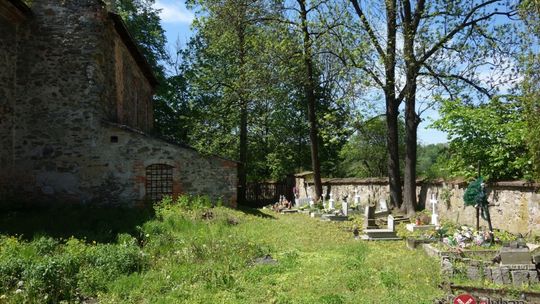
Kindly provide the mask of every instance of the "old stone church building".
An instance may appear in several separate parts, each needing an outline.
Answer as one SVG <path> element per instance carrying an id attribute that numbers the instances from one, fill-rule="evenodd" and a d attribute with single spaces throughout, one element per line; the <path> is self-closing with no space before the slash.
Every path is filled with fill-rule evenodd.
<path id="1" fill-rule="evenodd" d="M 164 194 L 206 194 L 232 205 L 236 204 L 236 162 L 214 156 L 204 156 L 191 148 L 152 137 L 153 119 L 152 95 L 157 82 L 148 63 L 139 51 L 120 17 L 108 11 L 100 0 L 33 0 L 30 8 L 20 0 L 0 0 L 0 201 L 65 202 L 87 204 L 137 204 L 158 199 Z"/>

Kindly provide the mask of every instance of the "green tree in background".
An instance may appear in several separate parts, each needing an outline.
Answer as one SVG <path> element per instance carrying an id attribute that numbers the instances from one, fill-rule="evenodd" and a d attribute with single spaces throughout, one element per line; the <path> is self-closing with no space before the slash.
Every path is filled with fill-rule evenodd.
<path id="1" fill-rule="evenodd" d="M 356 124 L 356 130 L 347 143 L 343 147 L 340 154 L 341 160 L 340 167 L 341 175 L 347 177 L 357 177 L 361 178 L 374 177 L 386 177 L 388 173 L 387 139 L 386 141 L 387 133 L 386 120 L 384 116 L 377 116 Z M 398 125 L 400 137 L 399 149 L 403 152 L 405 146 L 404 137 L 405 129 L 404 121 L 400 119 Z"/>
<path id="2" fill-rule="evenodd" d="M 152 8 L 156 0 L 114 0 L 114 10 L 122 17 L 126 24 L 130 33 L 136 41 L 146 58 L 153 67 L 154 71 L 157 75 L 159 80 L 163 80 L 164 72 L 163 63 L 169 58 L 165 47 L 167 42 L 165 32 L 160 23 L 159 10 Z"/>
<path id="3" fill-rule="evenodd" d="M 488 179 L 495 180 L 531 178 L 531 167 L 532 163 L 527 152 L 526 140 L 528 131 L 523 110 L 519 102 L 513 101 L 504 102 L 499 99 L 494 99 L 490 102 L 479 106 L 464 104 L 458 100 L 443 100 L 440 112 L 441 118 L 432 124 L 436 128 L 449 134 L 449 157 L 444 165 L 447 169 L 450 177 L 462 177 L 471 178 L 477 176 L 477 166 L 480 161 L 482 169 L 482 175 Z"/>
<path id="4" fill-rule="evenodd" d="M 447 157 L 448 144 L 429 144 L 427 145 L 419 145 L 418 150 L 417 171 L 419 177 L 431 179 L 438 178 L 443 178 L 447 177 L 444 166 L 443 165 Z"/>
<path id="5" fill-rule="evenodd" d="M 537 120 L 540 116 L 540 55 L 538 51 L 538 46 L 540 38 L 540 2 L 537 0 L 526 0 L 521 3 L 520 9 L 521 17 L 526 23 L 529 35 L 524 37 L 523 46 L 523 54 L 521 61 L 525 76 L 521 87 L 523 95 L 521 99 L 523 104 L 525 117 L 527 125 L 527 143 L 533 165 L 533 176 L 536 180 L 540 180 L 540 125 Z"/>

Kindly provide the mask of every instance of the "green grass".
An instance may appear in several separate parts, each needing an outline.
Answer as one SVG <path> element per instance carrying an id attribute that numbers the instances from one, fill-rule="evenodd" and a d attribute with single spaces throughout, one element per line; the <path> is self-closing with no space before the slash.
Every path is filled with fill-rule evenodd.
<path id="1" fill-rule="evenodd" d="M 62 299 L 73 302 L 88 298 L 95 298 L 101 303 L 433 303 L 433 299 L 442 297 L 442 293 L 437 287 L 440 282 L 438 261 L 429 258 L 421 251 L 408 251 L 403 242 L 366 242 L 355 240 L 347 229 L 352 224 L 323 222 L 299 214 L 279 215 L 269 211 L 247 210 L 232 210 L 224 208 L 186 208 L 186 204 L 174 205 L 166 204 L 156 210 L 156 217 L 141 224 L 133 238 L 124 233 L 114 242 L 107 244 L 94 243 L 87 238 L 86 243 L 73 239 L 37 238 L 33 241 L 4 237 L 0 247 L 0 268 L 9 279 L 1 280 L 0 302 L 15 303 L 25 302 L 32 303 L 58 302 Z M 255 265 L 252 260 L 269 254 L 278 262 L 274 265 Z M 22 287 L 18 294 L 13 293 L 22 280 Z M 49 278 L 42 273 L 55 273 Z M 202 215 L 210 209 L 211 214 Z M 55 270 L 47 272 L 48 267 Z"/>

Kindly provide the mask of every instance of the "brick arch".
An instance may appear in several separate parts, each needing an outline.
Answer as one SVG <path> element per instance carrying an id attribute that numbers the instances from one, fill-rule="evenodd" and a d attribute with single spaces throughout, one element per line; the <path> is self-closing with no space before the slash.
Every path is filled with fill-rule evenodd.
<path id="1" fill-rule="evenodd" d="M 146 198 L 152 201 L 157 201 L 161 200 L 165 196 L 169 196 L 173 195 L 173 171 L 174 167 L 167 164 L 160 163 L 156 164 L 152 164 L 146 167 Z"/>

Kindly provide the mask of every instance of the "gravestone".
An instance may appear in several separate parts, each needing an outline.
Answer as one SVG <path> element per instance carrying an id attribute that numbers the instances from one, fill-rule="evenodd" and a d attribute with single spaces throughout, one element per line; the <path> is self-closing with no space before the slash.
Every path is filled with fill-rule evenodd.
<path id="1" fill-rule="evenodd" d="M 365 207 L 365 211 L 364 215 L 365 217 L 364 228 L 367 229 L 374 229 L 378 228 L 375 221 L 375 207 L 373 206 L 368 205 Z"/>
<path id="2" fill-rule="evenodd" d="M 354 204 L 355 208 L 356 207 L 360 206 L 360 196 L 358 192 L 358 190 L 359 189 L 355 188 Z"/>
<path id="3" fill-rule="evenodd" d="M 375 216 L 376 217 L 381 217 L 385 216 L 389 214 L 389 212 L 387 204 L 386 199 L 383 198 L 379 200 L 379 207 L 377 211 L 376 209 Z"/>
<path id="4" fill-rule="evenodd" d="M 432 197 L 432 198 L 430 201 L 431 205 L 432 203 L 432 208 L 431 225 L 433 225 L 438 226 L 439 224 L 437 210 L 437 203 L 438 203 L 436 199 Z"/>
<path id="5" fill-rule="evenodd" d="M 528 264 L 532 264 L 532 258 L 531 254 L 529 250 L 526 246 L 520 247 L 517 243 L 513 242 L 508 246 L 500 248 L 501 265 L 505 265 Z"/>
<path id="6" fill-rule="evenodd" d="M 368 240 L 372 241 L 377 240 L 386 240 L 384 241 L 391 240 L 400 240 L 402 239 L 397 236 L 395 229 L 395 225 L 394 218 L 392 215 L 388 215 L 388 219 L 387 221 L 388 225 L 386 229 L 364 229 L 364 234 L 362 237 L 363 240 Z"/>
<path id="7" fill-rule="evenodd" d="M 329 196 L 330 198 L 328 204 L 328 209 L 330 210 L 334 210 L 335 206 L 334 208 L 334 202 L 336 201 L 334 201 L 332 193 L 330 193 Z"/>

